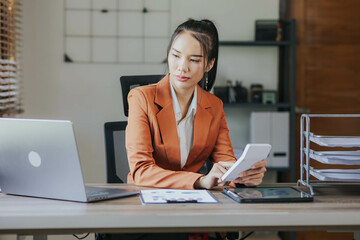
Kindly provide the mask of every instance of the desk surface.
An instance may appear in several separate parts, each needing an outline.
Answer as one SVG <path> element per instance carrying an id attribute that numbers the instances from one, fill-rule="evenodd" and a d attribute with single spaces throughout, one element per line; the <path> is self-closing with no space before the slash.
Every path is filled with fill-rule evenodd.
<path id="1" fill-rule="evenodd" d="M 220 190 L 214 190 L 213 193 L 221 204 L 181 204 L 159 205 L 142 205 L 138 196 L 87 204 L 82 203 L 15 196 L 0 194 L 0 233 L 37 234 L 58 234 L 89 232 L 159 232 L 218 231 L 257 230 L 281 230 L 285 231 L 304 230 L 339 230 L 360 231 L 360 187 L 356 188 L 340 188 L 332 189 L 326 188 L 316 189 L 315 201 L 311 203 L 285 203 L 263 204 L 239 204 L 221 194 Z M 110 185 L 117 188 L 127 188 L 130 186 L 123 184 Z"/>

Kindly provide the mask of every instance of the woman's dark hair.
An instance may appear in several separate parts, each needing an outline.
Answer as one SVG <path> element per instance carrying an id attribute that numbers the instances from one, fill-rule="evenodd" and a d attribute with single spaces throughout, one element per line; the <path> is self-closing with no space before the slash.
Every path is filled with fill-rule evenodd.
<path id="1" fill-rule="evenodd" d="M 202 79 L 199 83 L 200 87 L 201 87 L 205 90 L 209 91 L 212 87 L 215 81 L 217 69 L 218 53 L 219 45 L 218 32 L 213 22 L 206 19 L 198 21 L 199 20 L 190 19 L 185 22 L 179 25 L 174 32 L 171 38 L 167 51 L 167 56 L 168 56 L 173 42 L 178 35 L 183 32 L 186 31 L 190 32 L 194 38 L 198 40 L 202 48 L 204 55 L 204 59 L 206 58 L 207 65 L 215 58 L 214 64 L 211 70 L 207 73 L 205 73 Z M 205 74 L 208 74 L 208 83 L 206 84 Z"/>

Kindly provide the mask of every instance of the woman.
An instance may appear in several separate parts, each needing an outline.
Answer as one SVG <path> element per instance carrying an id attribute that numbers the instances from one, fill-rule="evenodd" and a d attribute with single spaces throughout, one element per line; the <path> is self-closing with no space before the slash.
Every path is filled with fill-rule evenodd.
<path id="1" fill-rule="evenodd" d="M 229 183 L 221 183 L 219 179 L 236 160 L 231 143 L 221 100 L 207 92 L 214 84 L 217 69 L 218 51 L 218 36 L 217 29 L 211 21 L 207 20 L 196 21 L 191 19 L 178 26 L 172 36 L 167 53 L 167 60 L 169 72 L 160 82 L 154 85 L 139 87 L 131 90 L 128 96 L 129 108 L 129 117 L 126 132 L 126 145 L 130 171 L 128 178 L 128 183 L 133 183 L 137 185 L 164 188 L 183 188 L 188 189 L 201 188 L 210 189 L 218 185 L 224 185 Z M 239 177 L 233 182 L 251 186 L 255 186 L 260 184 L 266 170 L 266 161 L 264 160 L 253 166 L 251 170 L 240 173 Z M 210 172 L 206 176 L 198 173 L 208 158 L 212 160 L 214 164 Z"/>

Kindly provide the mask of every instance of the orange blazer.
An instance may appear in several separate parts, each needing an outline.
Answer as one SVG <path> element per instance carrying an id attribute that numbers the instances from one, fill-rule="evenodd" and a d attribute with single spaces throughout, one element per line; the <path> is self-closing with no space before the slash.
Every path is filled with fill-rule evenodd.
<path id="1" fill-rule="evenodd" d="M 175 117 L 172 100 L 169 78 L 169 73 L 157 84 L 133 88 L 128 95 L 129 111 L 128 124 L 126 130 L 126 147 L 130 170 L 128 177 L 128 183 L 134 183 L 137 185 L 164 188 L 172 188 L 193 189 L 195 181 L 203 175 L 198 172 L 209 157 L 213 162 L 226 161 L 236 162 L 224 113 L 222 101 L 212 94 L 202 89 L 197 84 L 197 107 L 194 119 L 194 139 L 193 146 L 189 153 L 185 166 L 181 169 L 180 149 Z"/>

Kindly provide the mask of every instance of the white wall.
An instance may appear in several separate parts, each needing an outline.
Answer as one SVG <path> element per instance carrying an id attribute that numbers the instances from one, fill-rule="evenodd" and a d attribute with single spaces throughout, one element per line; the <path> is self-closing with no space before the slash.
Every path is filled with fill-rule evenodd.
<path id="1" fill-rule="evenodd" d="M 108 121 L 121 120 L 126 120 L 123 114 L 121 91 L 119 81 L 120 75 L 141 74 L 159 74 L 166 72 L 166 66 L 162 64 L 134 64 L 130 65 L 118 64 L 71 64 L 63 62 L 63 21 L 63 14 L 64 2 L 60 0 L 24 0 L 24 7 L 24 96 L 24 103 L 25 113 L 19 117 L 33 118 L 68 119 L 74 122 L 80 156 L 86 182 L 105 182 L 105 156 L 103 130 L 103 124 Z M 213 19 L 219 28 L 220 40 L 253 40 L 255 19 L 273 19 L 278 18 L 278 0 L 171 0 L 171 24 L 173 28 L 190 16 L 197 19 L 206 18 Z M 220 52 L 217 84 L 224 84 L 227 79 L 240 80 L 248 87 L 251 82 L 259 82 L 269 89 L 275 89 L 277 77 L 277 48 L 221 47 Z M 248 134 L 248 113 L 244 114 L 238 109 L 227 109 L 226 111 L 234 147 L 240 147 L 246 143 Z"/>

